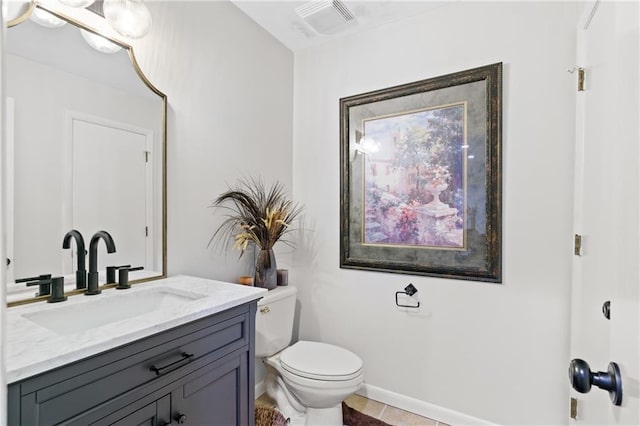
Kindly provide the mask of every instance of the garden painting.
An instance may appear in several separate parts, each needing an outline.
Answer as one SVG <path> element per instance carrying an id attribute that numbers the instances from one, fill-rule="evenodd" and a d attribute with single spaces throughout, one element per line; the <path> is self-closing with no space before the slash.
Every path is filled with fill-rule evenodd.
<path id="1" fill-rule="evenodd" d="M 358 142 L 363 157 L 363 245 L 410 246 L 422 248 L 465 250 L 466 168 L 467 155 L 466 134 L 466 102 L 461 103 L 402 113 L 398 115 L 370 118 L 364 121 L 362 131 L 357 134 Z"/>
<path id="2" fill-rule="evenodd" d="M 386 273 L 396 273 L 499 283 L 501 279 L 502 230 L 502 63 L 496 63 L 340 98 L 340 267 Z"/>

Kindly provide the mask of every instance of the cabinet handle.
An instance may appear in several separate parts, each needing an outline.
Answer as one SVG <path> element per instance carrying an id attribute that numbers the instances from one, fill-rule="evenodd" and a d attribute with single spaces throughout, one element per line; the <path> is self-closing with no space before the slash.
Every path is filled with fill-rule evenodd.
<path id="1" fill-rule="evenodd" d="M 161 367 L 157 367 L 153 364 L 150 368 L 150 371 L 152 371 L 156 373 L 156 375 L 160 375 L 164 372 L 162 371 L 172 367 L 178 367 L 179 365 L 180 364 L 191 361 L 194 355 L 193 354 L 189 354 L 185 352 L 181 353 L 182 358 L 176 361 Z"/>

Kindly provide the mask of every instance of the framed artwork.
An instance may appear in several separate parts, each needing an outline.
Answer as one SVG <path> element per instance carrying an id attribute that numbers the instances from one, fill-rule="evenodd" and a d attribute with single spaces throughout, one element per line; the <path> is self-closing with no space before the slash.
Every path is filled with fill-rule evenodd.
<path id="1" fill-rule="evenodd" d="M 502 64 L 498 63 L 456 73 L 340 99 L 341 212 L 340 216 L 341 250 L 340 267 L 501 283 L 501 150 Z"/>

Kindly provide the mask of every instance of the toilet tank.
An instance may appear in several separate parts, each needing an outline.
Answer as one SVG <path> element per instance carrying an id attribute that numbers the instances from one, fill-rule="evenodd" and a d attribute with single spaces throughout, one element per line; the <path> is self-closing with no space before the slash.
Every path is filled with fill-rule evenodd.
<path id="1" fill-rule="evenodd" d="M 295 286 L 281 286 L 269 291 L 262 299 L 258 301 L 258 308 L 256 314 L 256 344 L 255 357 L 267 357 L 276 353 L 289 346 L 292 338 L 297 289 Z"/>

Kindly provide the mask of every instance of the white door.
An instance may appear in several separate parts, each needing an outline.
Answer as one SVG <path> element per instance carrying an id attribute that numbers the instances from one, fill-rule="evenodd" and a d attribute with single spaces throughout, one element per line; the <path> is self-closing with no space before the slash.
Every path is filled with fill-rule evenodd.
<path id="1" fill-rule="evenodd" d="M 106 266 L 129 264 L 134 267 L 141 266 L 148 268 L 147 223 L 150 200 L 147 182 L 147 138 L 145 134 L 115 123 L 93 118 L 75 118 L 71 120 L 73 203 L 73 227 L 81 232 L 86 239 L 85 243 L 87 250 L 92 235 L 101 229 L 109 232 L 115 242 L 116 252 L 108 255 L 103 241 L 98 243 L 98 268 L 103 271 Z"/>
<path id="2" fill-rule="evenodd" d="M 640 60 L 639 28 L 640 12 L 638 2 L 619 2 L 601 1 L 587 3 L 578 30 L 578 65 L 585 69 L 585 90 L 577 94 L 577 122 L 575 232 L 582 235 L 581 256 L 574 256 L 572 298 L 571 357 L 584 360 L 595 375 L 593 380 L 608 379 L 609 375 L 596 376 L 598 372 L 606 372 L 610 362 L 615 362 L 621 371 L 622 401 L 619 407 L 611 402 L 609 393 L 593 385 L 588 393 L 571 392 L 578 401 L 577 422 L 586 425 L 640 425 L 640 320 L 639 311 L 640 301 L 639 251 L 640 233 L 640 130 L 640 87 L 638 83 Z M 610 320 L 605 317 L 602 308 L 605 301 L 610 301 Z M 569 370 L 570 376 L 587 370 L 575 366 Z M 587 389 L 590 384 L 582 382 Z"/>

